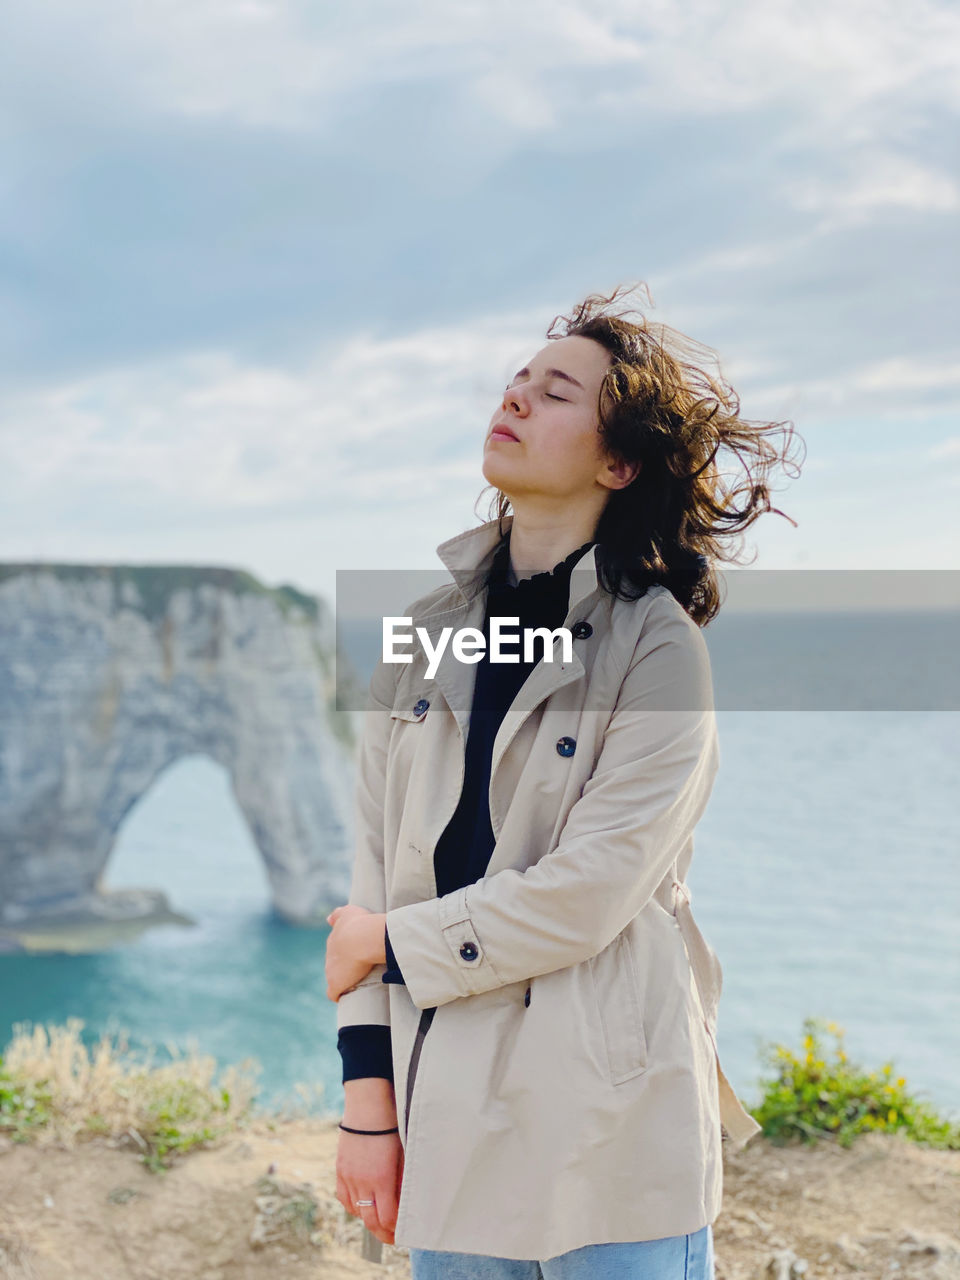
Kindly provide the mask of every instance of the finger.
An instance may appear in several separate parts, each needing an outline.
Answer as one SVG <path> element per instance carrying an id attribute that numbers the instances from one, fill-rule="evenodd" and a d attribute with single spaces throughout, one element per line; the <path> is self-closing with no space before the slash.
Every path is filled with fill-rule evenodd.
<path id="1" fill-rule="evenodd" d="M 338 1002 L 343 993 L 351 988 L 353 984 L 348 981 L 346 975 L 342 972 L 331 972 L 326 975 L 327 984 L 326 989 L 327 996 L 331 1001 Z"/>
<path id="2" fill-rule="evenodd" d="M 395 1245 L 395 1233 L 391 1230 L 387 1230 L 382 1227 L 378 1227 L 372 1232 L 383 1244 Z"/>
<path id="3" fill-rule="evenodd" d="M 395 1242 L 394 1232 L 386 1230 L 376 1222 L 372 1225 L 365 1224 L 372 1235 L 383 1243 L 393 1245 Z"/>
<path id="4" fill-rule="evenodd" d="M 336 1001 L 341 993 L 342 988 L 330 965 L 325 974 L 326 982 L 326 997 L 332 1001 Z"/>
<path id="5" fill-rule="evenodd" d="M 376 1202 L 372 1205 L 357 1206 L 356 1212 L 361 1218 L 364 1224 L 377 1238 L 381 1238 L 382 1228 L 379 1221 Z M 373 1191 L 368 1191 L 364 1194 L 358 1195 L 357 1199 L 375 1200 Z"/>
<path id="6" fill-rule="evenodd" d="M 341 1180 L 340 1186 L 343 1190 L 338 1190 L 338 1198 L 346 1213 L 352 1216 L 358 1216 L 358 1211 L 354 1204 L 356 1194 L 349 1182 L 345 1180 Z"/>
<path id="7" fill-rule="evenodd" d="M 362 1193 L 350 1179 L 346 1182 L 347 1191 L 347 1195 L 345 1207 L 348 1213 L 352 1216 L 358 1218 L 362 1217 L 361 1208 L 357 1206 L 356 1201 L 362 1197 Z"/>
<path id="8" fill-rule="evenodd" d="M 344 1177 L 343 1181 L 347 1194 L 345 1206 L 350 1214 L 362 1220 L 366 1226 L 370 1227 L 371 1221 L 376 1222 L 376 1201 L 374 1191 L 365 1188 L 363 1184 L 357 1182 L 351 1177 Z M 366 1206 L 358 1205 L 357 1201 L 364 1199 L 374 1201 L 373 1205 Z M 373 1215 L 372 1221 L 369 1215 Z"/>
<path id="9" fill-rule="evenodd" d="M 394 1180 L 379 1184 L 374 1194 L 379 1222 L 382 1229 L 391 1234 L 395 1229 L 398 1210 L 398 1202 Z"/>

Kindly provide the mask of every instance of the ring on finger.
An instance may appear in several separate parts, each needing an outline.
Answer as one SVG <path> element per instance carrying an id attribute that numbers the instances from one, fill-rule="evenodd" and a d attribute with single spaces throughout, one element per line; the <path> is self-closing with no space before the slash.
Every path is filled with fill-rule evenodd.
<path id="1" fill-rule="evenodd" d="M 375 1201 L 371 1199 L 361 1199 L 355 1201 L 355 1205 L 359 1207 L 360 1206 L 372 1207 L 375 1203 Z"/>

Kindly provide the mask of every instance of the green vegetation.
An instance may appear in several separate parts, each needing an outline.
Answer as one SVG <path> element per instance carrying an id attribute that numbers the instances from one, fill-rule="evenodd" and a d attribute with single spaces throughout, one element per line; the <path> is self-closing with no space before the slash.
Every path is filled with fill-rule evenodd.
<path id="1" fill-rule="evenodd" d="M 849 1147 L 857 1134 L 869 1131 L 900 1132 L 909 1139 L 935 1148 L 960 1149 L 960 1126 L 938 1115 L 928 1103 L 919 1100 L 908 1091 L 904 1076 L 893 1077 L 893 1062 L 886 1062 L 880 1070 L 869 1071 L 849 1061 L 843 1046 L 844 1031 L 834 1023 L 808 1017 L 804 1022 L 803 1052 L 797 1054 L 784 1045 L 771 1045 L 763 1053 L 764 1061 L 774 1069 L 774 1078 L 761 1081 L 765 1092 L 760 1105 L 750 1111 L 763 1128 L 763 1134 L 779 1144 L 796 1137 L 811 1145 L 819 1139 L 834 1138 L 842 1147 Z M 831 1057 L 823 1046 L 822 1032 L 833 1035 L 835 1043 Z"/>
<path id="2" fill-rule="evenodd" d="M 310 1195 L 303 1192 L 289 1192 L 284 1196 L 284 1185 L 268 1175 L 262 1175 L 256 1182 L 257 1191 L 261 1196 L 275 1198 L 277 1202 L 275 1211 L 271 1216 L 273 1230 L 286 1230 L 297 1239 L 310 1240 L 320 1225 L 317 1201 Z"/>
<path id="3" fill-rule="evenodd" d="M 236 593 L 272 597 L 286 618 L 293 609 L 316 621 L 321 605 L 316 598 L 286 583 L 274 589 L 268 587 L 248 571 L 212 566 L 174 565 L 107 565 L 30 562 L 14 563 L 0 564 L 0 581 L 16 576 L 26 570 L 49 573 L 62 581 L 105 581 L 112 584 L 115 608 L 121 600 L 154 623 L 165 618 L 172 593 L 182 589 L 193 591 L 205 584 Z M 135 605 L 123 590 L 125 583 L 133 586 L 139 603 Z"/>
<path id="4" fill-rule="evenodd" d="M 96 1135 L 137 1146 L 141 1161 L 154 1173 L 169 1168 L 175 1157 L 243 1127 L 252 1114 L 259 1066 L 252 1058 L 223 1071 L 220 1083 L 214 1083 L 215 1059 L 192 1052 L 161 1066 L 135 1060 L 122 1040 L 116 1045 L 105 1035 L 90 1053 L 79 1037 L 83 1021 L 72 1017 L 65 1027 L 37 1027 L 28 1033 L 23 1024 L 16 1024 L 14 1038 L 0 1058 L 0 1131 L 16 1142 L 55 1139 L 70 1145 Z"/>
<path id="5" fill-rule="evenodd" d="M 223 1070 L 220 1082 L 214 1082 L 215 1059 L 192 1052 L 160 1067 L 133 1059 L 122 1040 L 115 1046 L 106 1035 L 90 1052 L 79 1037 L 83 1021 L 71 1017 L 65 1027 L 37 1027 L 28 1032 L 21 1023 L 0 1059 L 0 1132 L 18 1142 L 58 1140 L 69 1145 L 97 1136 L 137 1146 L 140 1160 L 153 1172 L 162 1173 L 177 1157 L 239 1129 L 253 1116 L 259 1065 L 252 1059 Z M 800 1054 L 783 1045 L 770 1045 L 761 1054 L 774 1069 L 773 1077 L 764 1081 L 762 1102 L 750 1110 L 768 1138 L 779 1145 L 796 1138 L 808 1144 L 829 1138 L 848 1148 L 857 1134 L 869 1131 L 899 1132 L 911 1140 L 932 1147 L 960 1150 L 960 1125 L 938 1115 L 932 1107 L 911 1094 L 902 1075 L 894 1078 L 892 1062 L 873 1072 L 849 1061 L 843 1046 L 843 1031 L 834 1023 L 808 1017 L 804 1022 L 803 1048 Z M 832 1056 L 824 1049 L 823 1032 L 835 1037 Z M 305 1090 L 297 1089 L 309 1106 Z"/>

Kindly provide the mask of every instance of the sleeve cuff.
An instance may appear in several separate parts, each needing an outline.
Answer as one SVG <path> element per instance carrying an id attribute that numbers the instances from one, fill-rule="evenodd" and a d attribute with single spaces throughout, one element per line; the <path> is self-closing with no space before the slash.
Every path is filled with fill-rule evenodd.
<path id="1" fill-rule="evenodd" d="M 395 940 L 405 958 L 405 984 L 415 1007 L 422 1009 L 440 1005 L 457 998 L 482 993 L 504 984 L 496 972 L 473 926 L 467 899 L 469 885 L 440 897 L 418 901 L 392 909 L 386 913 Z M 496 873 L 501 877 L 520 874 L 509 870 Z"/>
<path id="2" fill-rule="evenodd" d="M 337 1047 L 342 1059 L 342 1083 L 358 1078 L 379 1077 L 394 1081 L 390 1027 L 377 1024 L 359 1024 L 342 1028 L 338 1034 Z"/>

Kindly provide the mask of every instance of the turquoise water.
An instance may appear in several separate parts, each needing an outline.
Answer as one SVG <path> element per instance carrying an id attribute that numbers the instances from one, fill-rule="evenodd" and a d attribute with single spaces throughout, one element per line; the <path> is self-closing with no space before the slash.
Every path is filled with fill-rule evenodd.
<path id="1" fill-rule="evenodd" d="M 718 1040 L 725 1069 L 741 1097 L 756 1101 L 760 1042 L 776 1039 L 799 1046 L 802 1018 L 809 1014 L 834 1020 L 846 1029 L 848 1054 L 875 1068 L 891 1057 L 912 1088 L 960 1119 L 960 816 L 960 715 L 950 712 L 719 712 L 722 764 L 709 809 L 698 827 L 690 885 L 696 917 L 725 967 Z M 338 1111 L 342 1103 L 334 1008 L 324 995 L 324 932 L 296 928 L 272 916 L 259 857 L 232 798 L 226 775 L 208 759 L 195 756 L 170 768 L 130 814 L 105 877 L 106 886 L 156 886 L 197 922 L 193 929 L 165 924 L 133 942 L 89 957 L 0 955 L 0 1038 L 8 1040 L 14 1023 L 85 1019 L 83 1039 L 93 1045 L 103 1031 L 126 1030 L 133 1047 L 170 1045 L 209 1053 L 225 1064 L 253 1055 L 263 1064 L 259 1102 L 268 1107 L 303 1101 L 293 1087 L 300 1081 L 312 1091 L 314 1109 Z"/>
<path id="2" fill-rule="evenodd" d="M 690 880 L 695 914 L 725 966 L 718 1041 L 726 1072 L 742 1096 L 754 1097 L 758 1036 L 798 1044 L 803 1015 L 820 1015 L 845 1027 L 847 1054 L 873 1068 L 891 1058 L 913 1088 L 960 1120 L 960 714 L 934 712 L 720 712 L 721 767 L 707 813 L 700 824 Z"/>
<path id="3" fill-rule="evenodd" d="M 189 757 L 169 768 L 127 818 L 104 879 L 107 888 L 135 885 L 163 888 L 173 905 L 196 921 L 195 927 L 165 925 L 149 930 L 134 942 L 88 956 L 0 955 L 0 1035 L 8 1039 L 15 1021 L 63 1022 L 71 1015 L 84 1019 L 83 1040 L 93 1045 L 103 1031 L 126 1030 L 131 1047 L 157 1046 L 156 1062 L 170 1059 L 166 1041 L 186 1051 L 191 1042 L 223 1064 L 254 1056 L 262 1062 L 259 1102 L 266 1106 L 303 1102 L 293 1087 L 300 1081 L 314 1094 L 313 1109 L 338 1109 L 342 1099 L 336 1043 L 336 1007 L 325 997 L 324 946 L 327 932 L 290 926 L 272 912 L 259 855 L 232 796 L 227 774 L 207 757 Z M 318 1084 L 331 1091 L 317 1096 Z"/>

